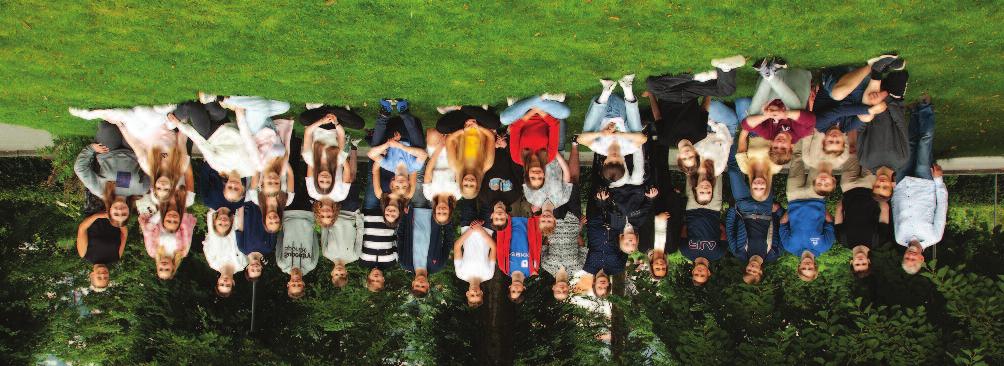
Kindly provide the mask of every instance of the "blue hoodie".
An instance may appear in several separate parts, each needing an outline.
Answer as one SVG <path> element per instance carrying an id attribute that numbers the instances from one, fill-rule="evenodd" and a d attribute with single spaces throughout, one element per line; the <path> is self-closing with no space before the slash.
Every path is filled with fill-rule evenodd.
<path id="1" fill-rule="evenodd" d="M 825 220 L 826 208 L 823 199 L 805 199 L 790 201 L 788 209 L 789 221 L 780 225 L 780 232 L 782 244 L 787 252 L 800 256 L 803 251 L 807 250 L 818 256 L 830 249 L 835 241 L 834 227 L 832 223 Z"/>

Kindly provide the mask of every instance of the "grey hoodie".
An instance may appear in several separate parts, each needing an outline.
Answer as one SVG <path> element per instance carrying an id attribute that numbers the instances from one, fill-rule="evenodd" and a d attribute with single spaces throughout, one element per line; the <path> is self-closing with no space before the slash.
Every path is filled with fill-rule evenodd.
<path id="1" fill-rule="evenodd" d="M 145 194 L 150 188 L 150 180 L 142 170 L 133 151 L 129 149 L 119 149 L 98 155 L 89 144 L 79 154 L 74 164 L 74 172 L 86 188 L 94 195 L 103 198 L 104 186 L 107 181 L 115 182 L 115 194 L 121 196 L 137 196 Z M 97 173 L 91 169 L 91 162 L 96 158 L 98 165 Z"/>

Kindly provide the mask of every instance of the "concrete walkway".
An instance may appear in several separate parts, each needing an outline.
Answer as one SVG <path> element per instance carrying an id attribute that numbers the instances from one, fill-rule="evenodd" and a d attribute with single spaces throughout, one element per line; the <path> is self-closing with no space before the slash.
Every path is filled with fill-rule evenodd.
<path id="1" fill-rule="evenodd" d="M 21 126 L 5 124 L 0 123 L 0 156 L 11 156 L 34 155 L 38 149 L 52 145 L 53 141 L 53 136 L 47 131 Z"/>

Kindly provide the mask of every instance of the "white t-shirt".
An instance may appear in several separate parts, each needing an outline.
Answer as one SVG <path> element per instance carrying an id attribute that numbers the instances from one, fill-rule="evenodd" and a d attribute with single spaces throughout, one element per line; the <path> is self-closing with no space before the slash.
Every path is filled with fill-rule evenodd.
<path id="1" fill-rule="evenodd" d="M 694 144 L 694 148 L 703 160 L 711 158 L 714 162 L 715 176 L 721 176 L 726 169 L 733 140 L 727 128 L 724 124 L 709 120 L 708 125 L 714 131 L 703 139 Z M 669 164 L 676 164 L 672 160 Z"/>
<path id="2" fill-rule="evenodd" d="M 476 278 L 482 281 L 490 280 L 493 276 L 495 271 L 496 259 L 488 257 L 491 245 L 484 236 L 479 233 L 472 233 L 463 244 L 463 253 L 461 259 L 454 259 L 454 264 L 456 276 L 465 281 L 469 281 Z M 469 227 L 462 227 L 462 233 L 470 229 Z M 486 228 L 485 230 L 489 235 L 493 234 L 491 230 Z"/>
<path id="3" fill-rule="evenodd" d="M 232 266 L 235 273 L 243 271 L 248 264 L 247 256 L 243 254 L 237 246 L 235 229 L 231 229 L 227 236 L 219 236 L 214 229 L 212 220 L 215 210 L 209 209 L 207 212 L 207 233 L 203 242 L 203 248 L 207 263 L 213 269 L 221 273 L 228 264 Z"/>
<path id="4" fill-rule="evenodd" d="M 601 136 L 595 139 L 589 147 L 594 152 L 605 156 L 609 154 L 609 150 L 614 141 L 617 141 L 620 147 L 621 155 L 625 156 L 633 154 L 639 150 L 641 146 L 633 143 L 632 140 L 622 135 L 614 135 L 612 136 Z"/>
<path id="5" fill-rule="evenodd" d="M 309 176 L 305 178 L 308 195 L 315 200 L 319 200 L 326 197 L 336 202 L 341 202 L 347 197 L 352 183 L 348 183 L 344 182 L 344 176 L 343 171 L 340 166 L 333 179 L 333 186 L 331 190 L 328 194 L 321 194 L 317 189 L 315 185 L 315 180 L 313 177 Z"/>
<path id="6" fill-rule="evenodd" d="M 447 153 L 442 151 L 435 162 L 431 161 L 426 164 L 435 164 L 432 173 L 431 183 L 423 184 L 422 189 L 426 199 L 431 200 L 437 195 L 445 193 L 454 196 L 455 199 L 461 199 L 461 194 L 460 187 L 456 179 L 455 172 L 449 167 L 449 163 Z M 430 155 L 436 150 L 431 148 L 426 148 Z"/>
<path id="7" fill-rule="evenodd" d="M 261 206 L 258 201 L 258 197 L 259 189 L 255 188 L 257 189 L 252 189 L 248 191 L 246 196 L 248 201 L 252 202 L 257 205 Z M 294 200 L 295 193 L 291 192 L 287 192 L 287 198 L 285 206 L 289 206 Z"/>

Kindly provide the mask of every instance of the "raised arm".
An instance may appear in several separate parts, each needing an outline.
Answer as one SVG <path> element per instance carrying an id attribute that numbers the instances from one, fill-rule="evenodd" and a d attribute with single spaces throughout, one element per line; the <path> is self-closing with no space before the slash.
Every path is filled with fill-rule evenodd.
<path id="1" fill-rule="evenodd" d="M 601 132 L 583 132 L 577 136 L 576 141 L 578 143 L 585 146 L 590 147 L 594 141 L 603 135 Z"/>
<path id="2" fill-rule="evenodd" d="M 118 253 L 120 258 L 121 258 L 124 253 L 124 251 L 126 244 L 128 236 L 128 231 L 125 225 L 124 225 L 120 227 L 121 236 L 120 237 L 120 244 Z"/>
<path id="3" fill-rule="evenodd" d="M 645 134 L 636 132 L 621 132 L 617 133 L 629 140 L 633 144 L 639 146 L 643 145 L 647 141 L 648 137 Z"/>
<path id="4" fill-rule="evenodd" d="M 936 206 L 934 214 L 933 227 L 933 231 L 937 237 L 936 242 L 940 241 L 943 236 L 947 220 L 948 204 L 948 195 L 946 186 L 941 175 L 941 170 L 940 166 L 935 165 L 937 170 L 937 174 L 934 179 L 936 187 L 935 195 L 936 197 Z"/>
<path id="5" fill-rule="evenodd" d="M 76 245 L 79 257 L 83 257 L 86 253 L 89 243 L 87 235 L 87 231 L 92 224 L 99 218 L 107 217 L 107 213 L 97 213 L 87 217 L 78 225 L 78 229 Z"/>
<path id="6" fill-rule="evenodd" d="M 343 164 L 343 183 L 352 183 L 355 179 L 355 175 L 357 167 L 358 160 L 357 156 L 358 154 L 358 150 L 351 150 L 349 154 L 348 164 Z M 314 176 L 311 171 L 310 176 Z"/>
<path id="7" fill-rule="evenodd" d="M 435 169 L 437 161 L 440 155 L 444 153 L 445 146 L 440 144 L 433 152 L 428 162 L 426 163 L 425 168 L 423 182 L 424 184 L 428 184 L 432 183 L 433 179 L 433 173 Z M 457 165 L 451 150 L 451 153 L 447 154 L 449 162 L 449 166 L 454 167 L 459 167 L 458 163 Z"/>
<path id="8" fill-rule="evenodd" d="M 571 180 L 570 169 L 562 154 L 558 153 L 555 159 L 558 163 L 562 171 L 562 176 L 563 182 L 569 183 Z"/>
<path id="9" fill-rule="evenodd" d="M 749 133 L 747 130 L 743 129 L 740 133 L 738 138 L 738 142 L 737 153 L 745 153 L 748 148 L 748 143 Z"/>
<path id="10" fill-rule="evenodd" d="M 284 168 L 287 173 L 286 175 L 287 191 L 289 193 L 295 193 L 295 175 L 293 170 L 288 161 L 287 161 Z"/>
<path id="11" fill-rule="evenodd" d="M 74 172 L 83 185 L 93 194 L 99 197 L 103 198 L 103 184 L 94 171 L 90 167 L 91 163 L 94 159 L 95 155 L 94 147 L 90 146 L 86 146 L 78 155 L 74 163 Z"/>
<path id="12" fill-rule="evenodd" d="M 385 153 L 391 146 L 390 144 L 391 140 L 388 141 L 375 147 L 371 147 L 367 154 L 370 160 L 374 162 L 374 164 L 379 162 L 383 157 Z"/>
<path id="13" fill-rule="evenodd" d="M 375 197 L 380 198 L 382 195 L 381 176 L 380 167 L 377 160 L 371 163 L 372 168 L 371 171 L 371 183 L 374 193 Z"/>
<path id="14" fill-rule="evenodd" d="M 264 167 L 264 163 L 262 160 L 258 150 L 257 143 L 247 123 L 246 116 L 246 109 L 239 107 L 234 107 L 233 109 L 235 113 L 236 121 L 246 152 L 255 166 L 257 171 L 261 171 Z"/>

